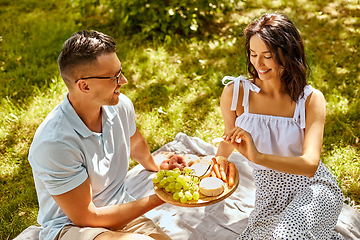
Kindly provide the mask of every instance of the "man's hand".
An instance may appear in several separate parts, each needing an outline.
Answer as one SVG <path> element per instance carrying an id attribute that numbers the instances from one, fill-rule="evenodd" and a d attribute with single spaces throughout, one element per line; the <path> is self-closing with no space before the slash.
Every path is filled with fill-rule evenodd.
<path id="1" fill-rule="evenodd" d="M 153 157 L 155 162 L 159 167 L 163 161 L 167 159 L 169 159 L 176 154 L 173 152 L 161 152 L 157 154 Z"/>

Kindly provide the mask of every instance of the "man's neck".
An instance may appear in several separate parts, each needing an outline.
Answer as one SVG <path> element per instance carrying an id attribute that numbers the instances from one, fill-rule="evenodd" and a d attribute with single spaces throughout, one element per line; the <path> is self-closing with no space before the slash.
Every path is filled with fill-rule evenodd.
<path id="1" fill-rule="evenodd" d="M 100 106 L 95 106 L 87 101 L 84 100 L 80 101 L 69 94 L 68 97 L 69 101 L 78 115 L 84 123 L 89 129 L 90 130 L 94 132 L 101 133 L 102 131 L 102 107 Z"/>

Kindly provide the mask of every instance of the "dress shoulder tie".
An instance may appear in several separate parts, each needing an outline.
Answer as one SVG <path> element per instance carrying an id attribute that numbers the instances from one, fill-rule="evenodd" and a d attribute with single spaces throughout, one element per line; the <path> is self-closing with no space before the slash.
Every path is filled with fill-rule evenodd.
<path id="1" fill-rule="evenodd" d="M 299 99 L 296 104 L 296 108 L 294 114 L 294 119 L 295 121 L 299 121 L 300 119 L 300 125 L 301 129 L 305 129 L 306 124 L 305 107 L 306 100 L 308 96 L 312 93 L 313 89 L 310 85 L 306 85 L 304 88 L 303 95 L 300 96 Z"/>
<path id="2" fill-rule="evenodd" d="M 235 77 L 229 76 L 225 76 L 222 80 L 222 84 L 226 85 L 230 84 L 234 82 L 233 99 L 232 98 L 231 110 L 234 111 L 236 110 L 238 98 L 239 93 L 240 81 L 242 82 L 244 94 L 243 99 L 242 105 L 247 113 L 248 111 L 249 91 L 253 91 L 258 93 L 260 90 L 260 88 L 254 84 L 244 77 L 242 76 Z"/>

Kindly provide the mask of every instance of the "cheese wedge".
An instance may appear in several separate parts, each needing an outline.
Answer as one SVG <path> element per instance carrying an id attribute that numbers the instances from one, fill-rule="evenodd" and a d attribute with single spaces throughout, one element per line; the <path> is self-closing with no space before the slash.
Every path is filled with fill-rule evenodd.
<path id="1" fill-rule="evenodd" d="M 191 154 L 185 154 L 184 157 L 187 164 L 187 166 L 191 166 L 192 165 L 196 162 L 199 162 L 199 158 L 200 159 L 197 155 Z"/>
<path id="2" fill-rule="evenodd" d="M 211 170 L 211 165 L 204 163 L 194 163 L 194 164 L 189 167 L 189 168 L 193 169 L 193 174 L 198 177 L 200 178 L 204 178 L 210 176 Z"/>
<path id="3" fill-rule="evenodd" d="M 206 177 L 201 180 L 199 184 L 199 192 L 206 196 L 217 196 L 221 194 L 224 190 L 223 182 L 221 179 L 214 177 Z"/>

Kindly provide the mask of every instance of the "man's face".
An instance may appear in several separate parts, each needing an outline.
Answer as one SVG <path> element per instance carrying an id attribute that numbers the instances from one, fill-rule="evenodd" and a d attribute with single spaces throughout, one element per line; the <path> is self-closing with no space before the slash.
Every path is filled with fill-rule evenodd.
<path id="1" fill-rule="evenodd" d="M 118 99 L 120 92 L 121 85 L 126 84 L 127 80 L 123 74 L 119 74 L 122 68 L 122 65 L 116 54 L 117 53 L 106 53 L 99 56 L 92 66 L 88 74 L 84 75 L 83 78 L 87 78 L 92 77 L 89 79 L 85 79 L 90 89 L 91 93 L 93 97 L 93 101 L 101 106 L 106 105 L 116 105 L 119 101 Z M 117 82 L 117 76 L 119 76 L 118 83 Z M 100 79 L 96 77 L 102 78 Z"/>

